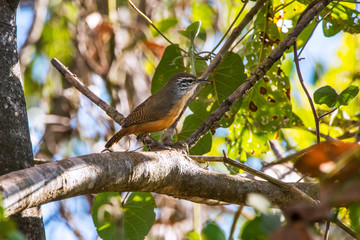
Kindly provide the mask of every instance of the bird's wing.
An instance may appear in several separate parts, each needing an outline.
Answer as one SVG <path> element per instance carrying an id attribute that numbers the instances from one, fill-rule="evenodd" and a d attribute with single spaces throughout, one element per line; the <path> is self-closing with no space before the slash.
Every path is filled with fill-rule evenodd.
<path id="1" fill-rule="evenodd" d="M 156 98 L 151 98 L 155 95 L 152 95 L 146 100 L 134 109 L 126 118 L 124 123 L 123 128 L 148 122 L 155 121 L 163 118 L 168 114 L 172 107 L 169 103 L 156 101 Z"/>

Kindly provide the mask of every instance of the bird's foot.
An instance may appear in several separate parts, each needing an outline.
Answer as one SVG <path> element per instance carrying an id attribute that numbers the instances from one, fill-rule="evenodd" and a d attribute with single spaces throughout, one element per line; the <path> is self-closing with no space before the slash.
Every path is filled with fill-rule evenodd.
<path id="1" fill-rule="evenodd" d="M 189 153 L 189 148 L 187 143 L 183 141 L 179 141 L 174 143 L 171 145 L 171 148 L 175 149 L 179 151 L 181 151 L 185 154 L 188 155 Z"/>
<path id="2" fill-rule="evenodd" d="M 152 145 L 150 149 L 154 150 L 158 149 L 163 150 L 169 150 L 172 148 L 170 147 L 165 145 L 155 139 L 150 136 L 152 139 L 154 141 L 150 144 Z"/>
<path id="3" fill-rule="evenodd" d="M 102 150 L 101 153 L 109 152 L 113 152 L 110 148 L 106 148 Z"/>

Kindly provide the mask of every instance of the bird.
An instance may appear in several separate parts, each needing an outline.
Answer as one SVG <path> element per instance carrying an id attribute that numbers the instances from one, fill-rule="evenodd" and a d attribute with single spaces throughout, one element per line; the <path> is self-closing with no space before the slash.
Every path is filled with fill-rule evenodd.
<path id="1" fill-rule="evenodd" d="M 209 83 L 209 81 L 197 77 L 189 73 L 182 72 L 176 74 L 170 78 L 163 88 L 156 93 L 152 95 L 134 109 L 125 119 L 121 130 L 116 133 L 105 145 L 105 149 L 109 149 L 114 144 L 118 142 L 123 137 L 132 134 L 139 134 L 157 132 L 165 129 L 172 125 L 179 116 L 188 100 L 194 93 L 196 86 L 202 83 Z"/>

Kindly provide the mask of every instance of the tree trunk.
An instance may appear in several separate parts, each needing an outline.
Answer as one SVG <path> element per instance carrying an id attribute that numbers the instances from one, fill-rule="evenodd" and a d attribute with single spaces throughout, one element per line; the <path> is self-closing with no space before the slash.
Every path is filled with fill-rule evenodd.
<path id="1" fill-rule="evenodd" d="M 21 81 L 20 69 L 18 59 L 16 31 L 16 24 L 15 17 L 16 11 L 19 1 L 9 0 L 0 0 L 0 94 L 0 175 L 33 166 L 33 156 L 28 125 L 25 101 Z M 43 225 L 40 207 L 35 207 L 11 216 L 17 221 L 19 229 L 27 239 L 45 239 L 45 235 Z"/>

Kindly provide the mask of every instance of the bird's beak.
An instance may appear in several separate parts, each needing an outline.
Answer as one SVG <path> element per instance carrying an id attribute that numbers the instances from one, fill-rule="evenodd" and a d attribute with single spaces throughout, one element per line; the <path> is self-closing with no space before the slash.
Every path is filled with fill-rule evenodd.
<path id="1" fill-rule="evenodd" d="M 210 84 L 210 80 L 209 82 L 208 80 L 199 78 L 197 81 L 203 83 L 205 83 Z"/>

